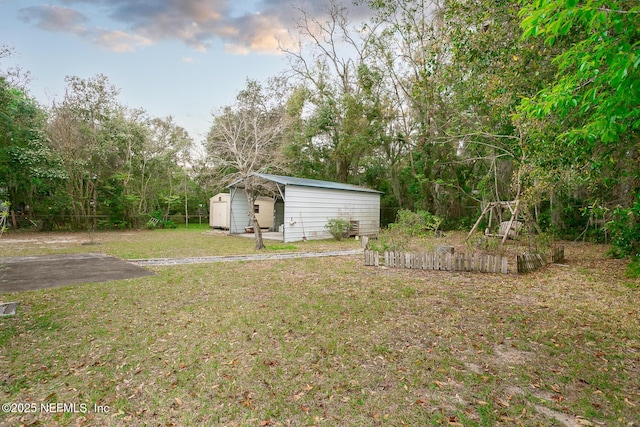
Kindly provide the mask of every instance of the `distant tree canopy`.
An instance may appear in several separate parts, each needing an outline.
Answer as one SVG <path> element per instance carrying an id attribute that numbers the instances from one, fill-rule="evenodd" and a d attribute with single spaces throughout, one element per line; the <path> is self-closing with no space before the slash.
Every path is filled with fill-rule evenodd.
<path id="1" fill-rule="evenodd" d="M 192 142 L 186 131 L 175 124 L 171 118 L 149 118 L 143 111 L 126 109 L 116 101 L 118 93 L 105 76 L 99 75 L 87 80 L 71 76 L 67 80 L 68 87 L 63 101 L 55 103 L 47 110 L 40 106 L 26 93 L 0 77 L 0 199 L 9 201 L 20 223 L 13 226 L 39 226 L 46 229 L 59 228 L 116 228 L 141 226 L 153 215 L 163 217 L 184 211 L 182 201 L 192 199 L 192 207 L 207 199 L 201 189 L 193 183 L 187 166 Z"/>

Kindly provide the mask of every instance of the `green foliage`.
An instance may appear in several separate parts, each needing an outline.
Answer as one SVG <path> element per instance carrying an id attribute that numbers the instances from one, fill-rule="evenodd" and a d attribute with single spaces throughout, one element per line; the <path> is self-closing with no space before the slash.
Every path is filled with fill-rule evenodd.
<path id="1" fill-rule="evenodd" d="M 189 150 L 192 142 L 185 130 L 175 124 L 172 118 L 149 118 L 144 111 L 128 109 L 117 102 L 118 91 L 102 74 L 85 80 L 74 76 L 66 79 L 68 87 L 63 100 L 51 108 L 46 133 L 48 140 L 46 145 L 60 157 L 61 168 L 66 175 L 65 185 L 49 201 L 46 213 L 63 219 L 73 228 L 86 228 L 93 222 L 92 218 L 99 218 L 98 228 L 115 228 L 144 226 L 140 219 L 157 209 L 166 209 L 165 215 L 184 211 L 184 199 L 196 199 L 190 206 L 205 202 L 193 182 L 193 176 L 188 174 L 182 165 L 189 160 Z M 48 222 L 49 228 L 56 220 L 51 218 Z"/>
<path id="2" fill-rule="evenodd" d="M 636 256 L 629 264 L 627 268 L 627 276 L 631 278 L 640 278 L 640 256 Z M 637 290 L 640 286 L 636 283 L 634 287 L 633 288 Z"/>
<path id="3" fill-rule="evenodd" d="M 42 202 L 55 193 L 60 183 L 68 177 L 60 167 L 59 156 L 47 146 L 44 131 L 46 116 L 44 111 L 23 89 L 12 86 L 0 75 L 0 191 L 6 192 L 7 199 L 17 208 L 24 208 L 29 205 L 33 212 L 48 207 Z"/>
<path id="4" fill-rule="evenodd" d="M 386 230 L 381 231 L 377 239 L 370 242 L 371 249 L 379 252 L 390 251 L 401 251 L 408 250 L 417 243 L 420 246 L 428 245 L 425 239 L 434 234 L 442 223 L 442 219 L 434 215 L 427 211 L 420 210 L 415 212 L 403 209 L 398 211 L 395 223 L 391 223 Z"/>
<path id="5" fill-rule="evenodd" d="M 341 240 L 349 235 L 349 231 L 353 228 L 352 227 L 351 223 L 347 220 L 340 218 L 331 218 L 327 223 L 324 228 L 337 240 Z"/>
<path id="6" fill-rule="evenodd" d="M 161 211 L 158 210 L 153 212 L 150 219 L 147 221 L 146 226 L 147 229 L 173 229 L 178 228 L 174 221 L 165 219 Z"/>
<path id="7" fill-rule="evenodd" d="M 640 28 L 637 22 L 640 10 L 637 2 L 610 0 L 595 0 L 584 2 L 557 0 L 543 0 L 534 2 L 524 2 L 521 13 L 524 38 L 542 37 L 546 45 L 551 47 L 566 39 L 574 41 L 570 46 L 562 50 L 553 60 L 558 69 L 555 79 L 543 90 L 534 97 L 522 100 L 521 110 L 529 119 L 536 118 L 558 124 L 549 136 L 565 146 L 558 150 L 548 150 L 553 147 L 550 140 L 544 141 L 541 150 L 569 161 L 593 162 L 595 175 L 608 162 L 616 144 L 637 145 L 640 122 L 640 60 L 639 48 Z"/>
<path id="8" fill-rule="evenodd" d="M 619 258 L 630 257 L 637 263 L 640 261 L 640 194 L 638 194 L 634 205 L 630 208 L 619 207 L 614 210 L 613 220 L 607 223 L 607 227 L 610 232 L 612 237 L 611 244 L 612 245 L 610 253 L 615 257 Z"/>
<path id="9" fill-rule="evenodd" d="M 438 230 L 442 222 L 442 218 L 434 215 L 427 211 L 419 210 L 415 212 L 405 209 L 398 211 L 396 221 L 395 223 L 389 225 L 389 230 L 396 230 L 409 236 L 413 236 L 424 237 Z"/>
<path id="10" fill-rule="evenodd" d="M 399 228 L 395 227 L 391 227 L 391 223 L 389 228 L 380 232 L 377 239 L 371 240 L 369 244 L 371 250 L 380 252 L 391 251 L 404 251 L 409 250 L 412 244 L 416 239 L 407 234 Z"/>

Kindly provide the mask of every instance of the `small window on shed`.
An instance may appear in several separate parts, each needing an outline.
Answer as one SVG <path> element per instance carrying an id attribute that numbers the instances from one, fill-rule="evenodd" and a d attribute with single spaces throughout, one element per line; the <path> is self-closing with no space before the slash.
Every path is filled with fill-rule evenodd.
<path id="1" fill-rule="evenodd" d="M 260 206 L 258 204 L 254 204 L 253 209 L 254 209 L 254 213 L 259 214 L 260 212 Z"/>
<path id="2" fill-rule="evenodd" d="M 220 196 L 219 195 L 218 201 L 222 201 L 222 197 Z"/>

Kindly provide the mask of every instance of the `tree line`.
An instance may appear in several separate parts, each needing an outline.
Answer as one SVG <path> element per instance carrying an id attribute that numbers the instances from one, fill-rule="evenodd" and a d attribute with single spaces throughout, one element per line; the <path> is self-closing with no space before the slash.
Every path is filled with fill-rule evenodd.
<path id="1" fill-rule="evenodd" d="M 33 217 L 53 213 L 67 226 L 88 227 L 88 218 L 101 216 L 104 225 L 135 227 L 145 215 L 185 212 L 222 188 L 223 178 L 242 172 L 243 165 L 231 161 L 222 142 L 229 140 L 229 124 L 250 120 L 263 133 L 235 133 L 248 144 L 253 141 L 269 148 L 268 162 L 253 165 L 260 170 L 364 185 L 383 191 L 383 222 L 391 222 L 396 209 L 425 210 L 444 219 L 446 228 L 471 228 L 484 202 L 519 199 L 525 211 L 537 224 L 562 236 L 607 239 L 606 222 L 635 220 L 624 226 L 640 234 L 634 213 L 640 180 L 639 24 L 640 7 L 634 2 L 610 0 L 539 0 L 534 2 L 515 0 L 358 0 L 373 11 L 368 22 L 352 22 L 348 6 L 331 1 L 322 20 L 300 10 L 296 29 L 301 43 L 285 51 L 290 65 L 284 74 L 263 82 L 248 81 L 236 102 L 215 112 L 207 140 L 197 143 L 170 118 L 150 118 L 144 111 L 128 109 L 117 103 L 117 92 L 103 75 L 86 80 L 69 76 L 64 99 L 44 109 L 5 76 L 0 83 L 0 121 L 0 198 L 8 199 L 14 207 L 28 207 Z M 194 145 L 204 147 L 202 156 L 192 156 Z"/>
<path id="2" fill-rule="evenodd" d="M 124 228 L 141 226 L 152 216 L 165 217 L 171 213 L 180 212 L 185 203 L 203 200 L 202 192 L 190 175 L 194 167 L 190 165 L 192 138 L 170 118 L 150 118 L 144 111 L 128 109 L 117 102 L 118 91 L 103 74 L 87 79 L 66 77 L 67 87 L 63 99 L 46 108 L 40 106 L 22 89 L 10 83 L 6 77 L 0 79 L 0 136 L 2 143 L 0 150 L 0 198 L 10 201 L 13 212 L 12 222 L 33 223 L 44 229 Z"/>

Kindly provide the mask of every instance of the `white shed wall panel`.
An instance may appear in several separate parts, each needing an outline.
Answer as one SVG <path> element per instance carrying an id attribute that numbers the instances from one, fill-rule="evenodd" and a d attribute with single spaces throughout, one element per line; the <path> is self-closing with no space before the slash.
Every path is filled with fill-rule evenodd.
<path id="1" fill-rule="evenodd" d="M 248 210 L 248 206 L 247 195 L 243 189 L 231 189 L 231 196 L 230 222 L 229 231 L 230 234 L 239 233 L 244 233 L 246 227 L 250 225 L 250 220 L 247 214 Z"/>
<path id="2" fill-rule="evenodd" d="M 248 215 L 248 204 L 246 192 L 242 189 L 232 189 L 232 201 L 229 215 L 230 221 L 229 230 L 230 234 L 239 233 L 244 233 L 247 226 L 252 226 L 251 221 Z M 260 197 L 254 203 L 259 206 L 259 213 L 255 214 L 261 228 L 271 228 L 274 224 L 274 203 L 273 199 L 266 197 Z"/>
<path id="3" fill-rule="evenodd" d="M 289 185 L 285 189 L 285 225 L 284 242 L 300 241 L 304 238 L 311 240 L 329 238 L 333 237 L 324 228 L 329 219 L 336 218 L 359 222 L 359 235 L 372 235 L 378 233 L 380 221 L 380 194 L 364 192 L 337 190 Z"/>

